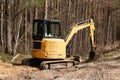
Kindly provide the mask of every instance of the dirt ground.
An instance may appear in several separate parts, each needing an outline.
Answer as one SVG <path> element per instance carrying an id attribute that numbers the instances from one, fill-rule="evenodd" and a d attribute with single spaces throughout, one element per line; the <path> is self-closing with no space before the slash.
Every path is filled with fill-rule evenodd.
<path id="1" fill-rule="evenodd" d="M 117 50 L 109 52 L 110 53 L 105 54 L 98 60 L 93 62 L 85 63 L 81 63 L 73 67 L 61 68 L 46 70 L 40 70 L 37 68 L 32 67 L 28 66 L 14 65 L 13 65 L 9 63 L 2 63 L 1 61 L 0 66 L 0 80 L 120 80 L 120 49 L 117 49 Z"/>

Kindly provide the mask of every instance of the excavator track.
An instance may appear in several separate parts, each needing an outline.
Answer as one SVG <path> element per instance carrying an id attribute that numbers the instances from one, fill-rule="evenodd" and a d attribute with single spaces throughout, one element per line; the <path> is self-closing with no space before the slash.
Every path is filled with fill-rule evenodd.
<path id="1" fill-rule="evenodd" d="M 28 59 L 23 59 L 21 63 L 23 65 L 25 65 L 39 68 L 41 70 L 47 69 L 51 69 L 51 65 L 56 64 L 64 63 L 66 67 L 73 66 L 75 65 L 75 61 L 73 60 L 45 60 L 34 58 L 26 58 Z M 70 65 L 71 64 L 73 65 Z"/>
<path id="2" fill-rule="evenodd" d="M 64 63 L 66 64 L 66 68 L 67 66 L 68 68 L 69 64 L 72 64 L 73 67 L 75 65 L 75 61 L 73 60 L 56 60 L 54 61 L 44 61 L 41 63 L 39 68 L 42 69 L 51 69 L 51 65 L 53 64 L 57 64 Z"/>

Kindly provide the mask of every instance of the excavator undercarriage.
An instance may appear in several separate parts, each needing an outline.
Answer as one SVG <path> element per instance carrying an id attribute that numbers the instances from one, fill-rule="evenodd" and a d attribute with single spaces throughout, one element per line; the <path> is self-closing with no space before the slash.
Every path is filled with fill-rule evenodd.
<path id="1" fill-rule="evenodd" d="M 73 56 L 72 58 L 68 58 L 59 60 L 47 60 L 35 58 L 27 58 L 22 60 L 21 64 L 24 65 L 35 67 L 39 68 L 41 70 L 49 69 L 54 68 L 62 68 L 71 67 L 76 65 L 80 63 L 81 61 L 80 62 L 80 57 L 78 56 Z M 84 62 L 90 62 L 96 60 L 95 57 L 96 57 L 96 53 L 97 52 L 91 51 L 89 55 L 89 59 Z M 57 66 L 53 67 L 51 66 L 55 64 L 62 65 L 64 66 L 60 67 L 55 67 Z"/>
<path id="2" fill-rule="evenodd" d="M 60 64 L 61 65 L 62 64 L 64 66 L 60 67 L 53 67 L 56 68 L 69 67 L 73 66 L 77 63 L 75 62 L 77 61 L 68 59 L 62 60 L 45 60 L 34 58 L 30 58 L 26 59 L 23 59 L 22 61 L 22 65 L 25 65 L 39 68 L 41 70 L 54 68 L 51 66 L 55 64 Z"/>

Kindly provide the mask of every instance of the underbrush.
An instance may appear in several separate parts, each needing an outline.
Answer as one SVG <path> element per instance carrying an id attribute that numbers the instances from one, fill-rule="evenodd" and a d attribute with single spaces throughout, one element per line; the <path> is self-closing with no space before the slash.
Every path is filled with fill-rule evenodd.
<path id="1" fill-rule="evenodd" d="M 22 59 L 26 58 L 30 58 L 31 56 L 31 54 L 23 54 L 19 53 L 15 55 L 7 54 L 0 54 L 0 60 L 2 60 L 2 62 L 6 62 L 11 63 L 12 62 L 17 63 L 21 62 Z"/>

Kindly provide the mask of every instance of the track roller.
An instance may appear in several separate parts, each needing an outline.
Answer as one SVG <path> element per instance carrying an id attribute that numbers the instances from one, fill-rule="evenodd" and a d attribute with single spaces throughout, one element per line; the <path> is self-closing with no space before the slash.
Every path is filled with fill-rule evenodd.
<path id="1" fill-rule="evenodd" d="M 39 69 L 42 70 L 46 69 L 50 69 L 52 64 L 58 64 L 62 63 L 67 64 L 64 66 L 68 67 L 71 66 L 71 64 L 70 66 L 71 62 L 73 67 L 75 64 L 76 63 L 72 60 L 57 60 L 55 61 L 43 61 L 40 65 Z"/>

